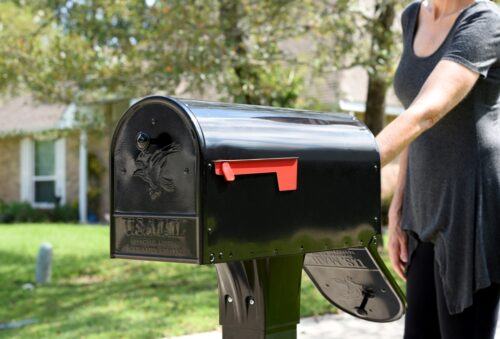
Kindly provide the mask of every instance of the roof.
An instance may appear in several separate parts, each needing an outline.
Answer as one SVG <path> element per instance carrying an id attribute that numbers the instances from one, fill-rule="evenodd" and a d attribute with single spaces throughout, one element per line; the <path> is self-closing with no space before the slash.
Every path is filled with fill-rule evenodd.
<path id="1" fill-rule="evenodd" d="M 33 134 L 45 131 L 54 130 L 69 129 L 74 127 L 74 119 L 76 110 L 76 106 L 73 104 L 66 105 L 62 104 L 50 104 L 37 102 L 29 96 L 14 97 L 16 98 L 5 99 L 0 102 L 0 137 L 15 135 Z"/>

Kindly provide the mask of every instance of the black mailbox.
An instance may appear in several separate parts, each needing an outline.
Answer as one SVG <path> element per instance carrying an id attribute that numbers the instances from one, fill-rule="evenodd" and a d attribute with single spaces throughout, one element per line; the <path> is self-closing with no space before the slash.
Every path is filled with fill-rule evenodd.
<path id="1" fill-rule="evenodd" d="M 219 282 L 221 322 L 225 338 L 270 338 L 277 334 L 293 337 L 299 317 L 300 273 L 303 266 L 321 293 L 334 304 L 349 313 L 368 320 L 387 321 L 399 318 L 404 312 L 403 296 L 377 254 L 377 242 L 380 231 L 380 178 L 379 157 L 373 135 L 364 125 L 351 116 L 257 106 L 215 103 L 155 96 L 136 102 L 124 115 L 116 128 L 111 147 L 111 257 L 122 258 L 216 264 Z"/>

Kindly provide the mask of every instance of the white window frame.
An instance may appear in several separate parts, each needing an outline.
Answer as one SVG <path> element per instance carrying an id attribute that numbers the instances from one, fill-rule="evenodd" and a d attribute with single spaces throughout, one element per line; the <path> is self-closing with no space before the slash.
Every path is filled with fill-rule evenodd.
<path id="1" fill-rule="evenodd" d="M 66 175 L 65 167 L 66 159 L 66 142 L 65 138 L 60 138 L 55 140 L 55 171 L 54 175 L 46 176 L 35 176 L 35 146 L 34 148 L 35 139 L 27 137 L 21 140 L 20 146 L 21 172 L 20 170 L 21 197 L 21 201 L 29 202 L 33 207 L 43 209 L 50 209 L 55 207 L 55 203 L 39 202 L 35 202 L 35 183 L 38 181 L 46 181 L 53 180 L 55 183 L 55 194 L 60 197 L 60 204 L 66 204 L 66 187 L 65 183 Z"/>

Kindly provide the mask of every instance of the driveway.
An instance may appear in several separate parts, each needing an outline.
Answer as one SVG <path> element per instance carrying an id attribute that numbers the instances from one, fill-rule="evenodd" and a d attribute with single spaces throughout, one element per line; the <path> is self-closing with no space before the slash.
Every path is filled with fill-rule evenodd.
<path id="1" fill-rule="evenodd" d="M 328 315 L 317 317 L 303 318 L 298 326 L 298 339 L 343 339 L 347 338 L 352 339 L 401 339 L 403 332 L 404 322 L 403 318 L 398 321 L 390 323 L 375 323 L 360 320 L 346 314 L 340 314 L 336 315 Z M 173 337 L 170 339 L 222 339 L 221 331 L 215 331 L 179 337 Z M 500 339 L 500 322 L 498 323 L 495 339 Z"/>

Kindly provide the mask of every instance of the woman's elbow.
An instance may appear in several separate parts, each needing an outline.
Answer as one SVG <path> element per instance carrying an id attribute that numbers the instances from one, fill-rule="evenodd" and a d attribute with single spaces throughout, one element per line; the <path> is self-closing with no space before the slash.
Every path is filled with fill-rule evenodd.
<path id="1" fill-rule="evenodd" d="M 431 128 L 436 125 L 439 120 L 445 115 L 443 108 L 432 106 L 428 106 L 426 107 L 415 111 L 411 114 L 416 124 L 422 130 L 419 132 L 423 132 Z"/>

